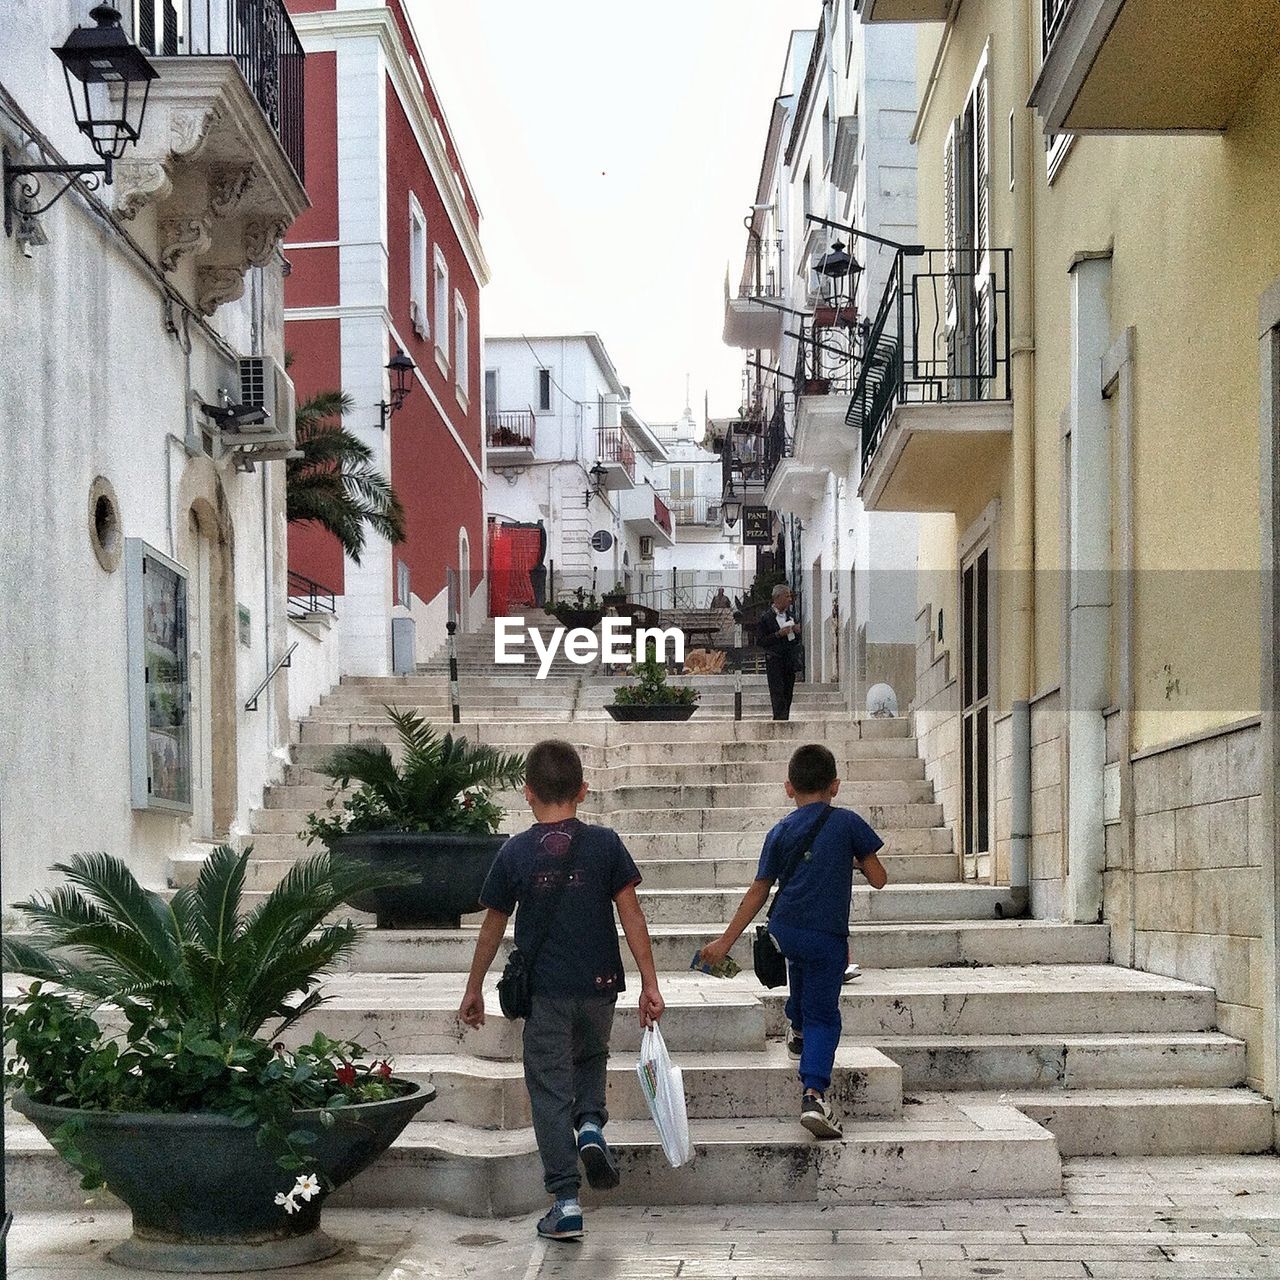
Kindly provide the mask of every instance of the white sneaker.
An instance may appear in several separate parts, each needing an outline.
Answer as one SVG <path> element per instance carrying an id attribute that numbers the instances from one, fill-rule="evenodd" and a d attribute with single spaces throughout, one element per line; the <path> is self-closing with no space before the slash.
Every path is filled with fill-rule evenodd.
<path id="1" fill-rule="evenodd" d="M 846 984 L 861 978 L 862 972 L 858 964 L 850 962 L 847 966 L 844 972 L 842 983 Z"/>
<path id="2" fill-rule="evenodd" d="M 824 1140 L 842 1139 L 842 1129 L 832 1110 L 824 1097 L 807 1093 L 803 1098 L 800 1121 L 801 1125 L 817 1138 Z"/>

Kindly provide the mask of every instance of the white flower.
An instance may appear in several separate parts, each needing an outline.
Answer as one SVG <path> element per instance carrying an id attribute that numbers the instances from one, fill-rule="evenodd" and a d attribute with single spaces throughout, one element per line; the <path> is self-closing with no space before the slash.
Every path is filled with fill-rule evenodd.
<path id="1" fill-rule="evenodd" d="M 309 1201 L 316 1195 L 320 1194 L 321 1188 L 317 1178 L 314 1174 L 299 1175 L 292 1194 L 299 1196 L 304 1200 Z"/>
<path id="2" fill-rule="evenodd" d="M 274 1203 L 278 1206 L 283 1206 L 288 1214 L 292 1214 L 296 1212 L 298 1207 L 293 1197 L 294 1193 L 289 1194 L 281 1193 L 277 1193 Z"/>

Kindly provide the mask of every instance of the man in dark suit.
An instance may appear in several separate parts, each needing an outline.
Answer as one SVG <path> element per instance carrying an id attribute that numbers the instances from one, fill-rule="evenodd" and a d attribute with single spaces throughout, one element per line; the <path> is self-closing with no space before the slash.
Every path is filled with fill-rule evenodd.
<path id="1" fill-rule="evenodd" d="M 800 640 L 798 626 L 791 611 L 792 593 L 784 583 L 773 588 L 770 608 L 763 613 L 757 624 L 756 642 L 765 652 L 766 675 L 772 704 L 772 716 L 774 720 L 788 720 L 793 696 Z"/>

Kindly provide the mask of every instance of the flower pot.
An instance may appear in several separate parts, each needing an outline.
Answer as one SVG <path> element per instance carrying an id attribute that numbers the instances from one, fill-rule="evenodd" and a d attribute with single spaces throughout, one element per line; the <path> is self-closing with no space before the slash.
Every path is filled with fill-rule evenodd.
<path id="1" fill-rule="evenodd" d="M 131 1209 L 133 1235 L 110 1251 L 111 1260 L 124 1266 L 183 1274 L 260 1270 L 311 1263 L 334 1254 L 340 1246 L 319 1228 L 325 1192 L 298 1203 L 299 1211 L 291 1215 L 274 1202 L 276 1194 L 291 1190 L 295 1176 L 279 1168 L 275 1151 L 258 1147 L 256 1126 L 243 1126 L 220 1114 L 105 1113 L 46 1105 L 18 1093 L 12 1104 L 48 1138 L 69 1121 L 78 1125 L 77 1148 L 101 1167 L 109 1189 Z M 353 1105 L 334 1112 L 334 1124 L 322 1125 L 319 1111 L 296 1111 L 290 1128 L 314 1133 L 316 1141 L 305 1149 L 314 1162 L 309 1168 L 334 1187 L 348 1182 L 385 1151 L 435 1092 L 416 1083 L 403 1098 Z"/>
<path id="2" fill-rule="evenodd" d="M 603 616 L 603 610 L 599 608 L 591 609 L 572 606 L 562 604 L 555 607 L 555 616 L 561 624 L 570 629 L 581 628 L 592 630 L 599 624 Z"/>
<path id="3" fill-rule="evenodd" d="M 624 605 L 627 601 L 627 596 L 626 592 L 608 592 L 603 595 L 603 601 L 606 607 L 610 606 L 617 607 Z"/>
<path id="4" fill-rule="evenodd" d="M 614 720 L 620 722 L 670 721 L 686 721 L 697 711 L 697 705 L 693 703 L 675 704 L 640 705 L 636 704 L 606 704 L 605 709 Z"/>
<path id="5" fill-rule="evenodd" d="M 346 833 L 327 842 L 333 851 L 379 868 L 400 867 L 418 877 L 417 883 L 358 895 L 349 900 L 352 907 L 375 914 L 378 928 L 459 927 L 461 915 L 480 910 L 479 895 L 490 868 L 506 836 L 451 832 L 422 833 L 386 831 Z"/>

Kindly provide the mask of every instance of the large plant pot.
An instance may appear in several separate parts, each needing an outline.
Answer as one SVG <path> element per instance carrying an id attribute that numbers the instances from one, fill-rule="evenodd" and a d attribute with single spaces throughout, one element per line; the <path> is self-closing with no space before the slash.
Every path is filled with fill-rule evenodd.
<path id="1" fill-rule="evenodd" d="M 274 1197 L 293 1188 L 294 1175 L 279 1168 L 275 1151 L 257 1146 L 257 1126 L 246 1127 L 218 1114 L 107 1113 L 44 1105 L 18 1092 L 12 1104 L 48 1138 L 69 1121 L 80 1127 L 76 1143 L 85 1156 L 99 1163 L 109 1189 L 131 1209 L 133 1235 L 110 1251 L 111 1260 L 124 1266 L 183 1274 L 260 1270 L 301 1265 L 331 1256 L 341 1247 L 320 1229 L 324 1192 L 289 1215 Z M 315 1134 L 316 1142 L 305 1148 L 316 1172 L 335 1188 L 349 1181 L 385 1151 L 435 1092 L 416 1083 L 411 1094 L 388 1101 L 355 1105 L 333 1112 L 334 1124 L 325 1126 L 317 1110 L 295 1112 L 291 1128 Z"/>
<path id="2" fill-rule="evenodd" d="M 459 927 L 461 915 L 480 910 L 479 895 L 490 868 L 506 836 L 461 833 L 360 832 L 335 837 L 328 842 L 333 851 L 381 869 L 392 867 L 406 870 L 417 877 L 416 883 L 358 894 L 348 900 L 351 907 L 374 914 L 379 928 Z"/>
<path id="3" fill-rule="evenodd" d="M 624 704 L 606 704 L 605 709 L 614 720 L 620 722 L 675 721 L 687 721 L 697 710 L 697 704 L 630 705 Z"/>
<path id="4" fill-rule="evenodd" d="M 556 620 L 562 625 L 569 629 L 581 628 L 592 630 L 599 624 L 603 616 L 603 608 L 591 609 L 577 608 L 562 604 L 557 606 L 555 616 Z"/>

